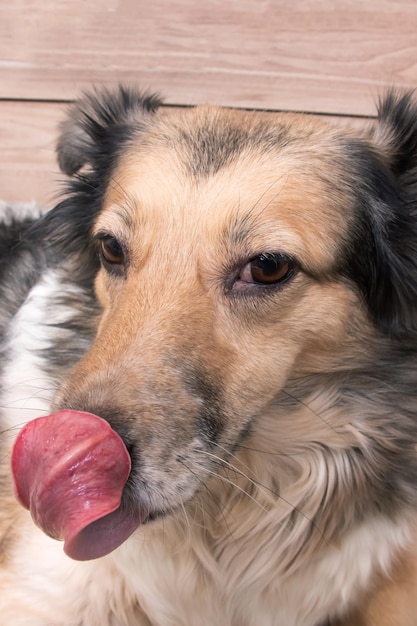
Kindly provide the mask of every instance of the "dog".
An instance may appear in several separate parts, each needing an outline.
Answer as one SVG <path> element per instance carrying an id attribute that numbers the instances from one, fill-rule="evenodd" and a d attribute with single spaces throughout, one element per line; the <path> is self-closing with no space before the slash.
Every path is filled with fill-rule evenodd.
<path id="1" fill-rule="evenodd" d="M 69 180 L 58 206 L 40 215 L 5 209 L 0 238 L 1 324 L 0 616 L 3 626 L 417 626 L 417 105 L 411 93 L 388 92 L 379 103 L 377 121 L 363 131 L 337 127 L 307 115 L 243 111 L 207 106 L 165 111 L 159 97 L 123 87 L 86 94 L 70 108 L 58 142 L 58 163 Z M 83 512 L 103 505 L 105 509 L 73 531 L 67 527 L 79 524 L 78 505 Z M 80 435 L 84 452 L 72 461 L 73 439 Z M 109 504 L 109 489 L 120 492 L 117 504 Z"/>

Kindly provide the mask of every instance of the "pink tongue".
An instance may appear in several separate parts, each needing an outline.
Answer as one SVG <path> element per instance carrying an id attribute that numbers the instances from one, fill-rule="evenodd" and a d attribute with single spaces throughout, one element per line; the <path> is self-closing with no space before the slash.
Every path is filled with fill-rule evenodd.
<path id="1" fill-rule="evenodd" d="M 69 410 L 63 410 L 54 414 L 36 419 L 28 423 L 19 433 L 13 449 L 11 462 L 15 493 L 20 503 L 30 511 L 34 521 L 46 534 L 56 539 L 64 540 L 64 550 L 68 556 L 78 560 L 88 560 L 106 555 L 125 541 L 147 515 L 123 510 L 121 503 L 122 493 L 131 469 L 130 457 L 122 440 L 106 421 L 93 414 Z"/>

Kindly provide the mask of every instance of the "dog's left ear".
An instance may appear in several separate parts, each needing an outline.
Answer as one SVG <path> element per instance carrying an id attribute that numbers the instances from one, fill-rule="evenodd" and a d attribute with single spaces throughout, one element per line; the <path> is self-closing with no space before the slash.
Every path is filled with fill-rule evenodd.
<path id="1" fill-rule="evenodd" d="M 357 185 L 356 194 L 359 199 L 359 207 L 350 245 L 349 260 L 345 267 L 345 272 L 358 286 L 363 295 L 369 310 L 378 328 L 391 336 L 405 337 L 417 332 L 417 104 L 410 93 L 400 95 L 391 91 L 380 101 L 378 109 L 378 121 L 368 137 L 365 150 L 356 147 L 353 152 L 357 180 L 362 182 Z"/>
<path id="2" fill-rule="evenodd" d="M 76 102 L 69 110 L 67 119 L 62 123 L 60 128 L 61 132 L 57 147 L 58 162 L 61 169 L 64 173 L 70 176 L 77 174 L 82 167 L 87 165 L 95 169 L 102 169 L 111 164 L 123 144 L 141 124 L 146 116 L 155 112 L 162 102 L 158 96 L 140 92 L 136 89 L 119 86 L 116 90 L 112 91 L 105 89 L 86 94 Z"/>

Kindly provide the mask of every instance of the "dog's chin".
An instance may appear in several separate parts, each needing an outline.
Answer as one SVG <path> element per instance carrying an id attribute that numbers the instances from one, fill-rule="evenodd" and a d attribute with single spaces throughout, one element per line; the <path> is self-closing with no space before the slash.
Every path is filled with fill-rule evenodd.
<path id="1" fill-rule="evenodd" d="M 183 491 L 183 485 L 176 485 L 175 483 L 168 485 L 165 493 L 151 484 L 146 484 L 142 480 L 139 488 L 137 484 L 138 481 L 129 477 L 122 496 L 121 508 L 125 511 L 127 515 L 136 516 L 141 515 L 141 526 L 150 526 L 154 523 L 156 523 L 178 515 L 183 515 L 185 510 L 192 506 L 199 498 L 200 493 L 208 487 L 203 475 L 199 482 L 189 486 L 187 491 Z M 132 475 L 136 472 L 132 469 Z"/>

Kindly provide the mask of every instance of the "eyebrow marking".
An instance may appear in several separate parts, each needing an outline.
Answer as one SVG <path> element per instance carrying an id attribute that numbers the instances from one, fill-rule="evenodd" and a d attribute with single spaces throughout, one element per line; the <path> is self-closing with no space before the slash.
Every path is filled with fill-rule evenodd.
<path id="1" fill-rule="evenodd" d="M 236 245 L 244 246 L 248 240 L 252 238 L 253 232 L 258 228 L 262 221 L 262 213 L 267 210 L 282 192 L 282 185 L 276 192 L 262 209 L 258 210 L 259 206 L 262 201 L 279 181 L 284 177 L 281 175 L 276 178 L 261 194 L 245 215 L 235 215 L 233 220 L 225 227 L 223 234 L 224 240 Z M 241 205 L 240 194 L 239 192 L 239 205 Z"/>
<path id="2" fill-rule="evenodd" d="M 123 205 L 113 205 L 105 210 L 99 215 L 93 229 L 92 233 L 95 238 L 98 234 L 107 233 L 112 234 L 121 238 L 126 238 L 126 234 L 130 232 L 132 227 L 132 221 L 133 223 L 131 212 Z"/>

